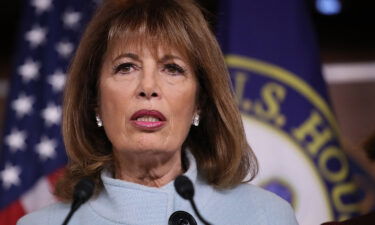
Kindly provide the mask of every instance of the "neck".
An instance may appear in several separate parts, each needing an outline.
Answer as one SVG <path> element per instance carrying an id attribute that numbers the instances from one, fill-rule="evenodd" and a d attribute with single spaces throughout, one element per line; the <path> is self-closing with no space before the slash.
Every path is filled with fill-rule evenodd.
<path id="1" fill-rule="evenodd" d="M 115 155 L 116 160 L 115 165 L 115 178 L 147 186 L 154 187 L 161 187 L 165 185 L 173 180 L 179 175 L 183 173 L 181 161 L 181 151 L 177 151 L 173 153 L 157 152 L 149 151 L 151 152 L 135 153 L 124 153 Z"/>

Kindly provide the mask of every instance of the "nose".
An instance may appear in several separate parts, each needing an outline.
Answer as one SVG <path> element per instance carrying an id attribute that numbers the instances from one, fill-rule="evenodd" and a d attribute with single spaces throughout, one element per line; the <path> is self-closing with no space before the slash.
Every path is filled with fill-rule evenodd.
<path id="1" fill-rule="evenodd" d="M 138 97 L 148 99 L 156 98 L 160 96 L 159 92 L 160 93 L 156 78 L 157 74 L 156 75 L 157 72 L 153 70 L 144 70 L 141 76 L 140 81 L 138 93 Z"/>
<path id="2" fill-rule="evenodd" d="M 158 97 L 158 96 L 157 92 L 152 92 L 150 95 L 149 92 L 145 91 L 141 91 L 139 94 L 140 97 L 143 97 L 149 99 L 154 97 Z"/>

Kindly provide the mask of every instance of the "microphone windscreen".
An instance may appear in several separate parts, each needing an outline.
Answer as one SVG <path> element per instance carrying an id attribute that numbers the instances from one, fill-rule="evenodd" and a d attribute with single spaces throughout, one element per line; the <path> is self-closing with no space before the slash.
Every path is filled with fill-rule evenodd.
<path id="1" fill-rule="evenodd" d="M 180 175 L 175 179 L 174 184 L 176 190 L 179 195 L 183 198 L 188 200 L 192 200 L 194 195 L 194 188 L 192 183 L 189 178 L 183 175 Z"/>
<path id="2" fill-rule="evenodd" d="M 94 182 L 91 178 L 87 177 L 84 177 L 77 183 L 74 189 L 74 199 L 82 202 L 82 203 L 88 200 L 92 195 L 94 190 L 94 186 L 95 186 Z"/>
<path id="3" fill-rule="evenodd" d="M 168 223 L 168 225 L 197 225 L 197 223 L 193 216 L 190 214 L 184 211 L 175 211 L 170 217 Z"/>

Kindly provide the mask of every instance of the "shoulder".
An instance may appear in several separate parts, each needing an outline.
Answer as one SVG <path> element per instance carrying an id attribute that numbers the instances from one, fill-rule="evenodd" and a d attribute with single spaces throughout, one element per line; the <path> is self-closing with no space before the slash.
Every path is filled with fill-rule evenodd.
<path id="1" fill-rule="evenodd" d="M 254 205 L 255 207 L 279 208 L 281 209 L 286 207 L 288 208 L 290 207 L 289 203 L 280 197 L 273 193 L 257 186 L 248 183 L 244 183 L 239 185 L 233 189 L 220 191 L 216 192 L 220 195 L 227 195 L 234 199 L 239 200 L 244 204 Z"/>
<path id="2" fill-rule="evenodd" d="M 36 211 L 30 213 L 22 217 L 17 223 L 17 225 L 36 225 L 43 224 L 47 225 L 52 224 L 61 224 L 70 210 L 70 206 L 69 204 L 59 203 L 55 203 Z"/>
<path id="3" fill-rule="evenodd" d="M 213 208 L 216 215 L 218 207 L 222 208 L 222 212 L 218 214 L 228 218 L 221 218 L 227 221 L 228 224 L 249 224 L 246 221 L 258 222 L 253 224 L 269 224 L 292 225 L 297 224 L 294 212 L 289 203 L 273 193 L 256 186 L 247 183 L 245 184 L 241 184 L 232 189 L 226 190 L 219 190 L 213 189 L 213 193 L 207 203 L 205 209 Z"/>

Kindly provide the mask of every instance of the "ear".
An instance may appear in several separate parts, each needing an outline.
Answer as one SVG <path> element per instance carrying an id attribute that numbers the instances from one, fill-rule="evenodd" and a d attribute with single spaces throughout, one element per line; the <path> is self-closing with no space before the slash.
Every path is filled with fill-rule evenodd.
<path id="1" fill-rule="evenodd" d="M 94 107 L 95 116 L 98 115 L 100 116 L 100 113 L 99 106 L 95 106 L 97 107 Z"/>
<path id="2" fill-rule="evenodd" d="M 103 123 L 99 112 L 99 108 L 97 107 L 94 108 L 95 116 L 94 114 L 96 122 L 96 123 L 98 127 L 102 127 L 103 125 Z"/>
<path id="3" fill-rule="evenodd" d="M 201 113 L 200 107 L 198 106 L 196 106 L 194 112 L 194 114 L 196 114 L 200 115 Z"/>

